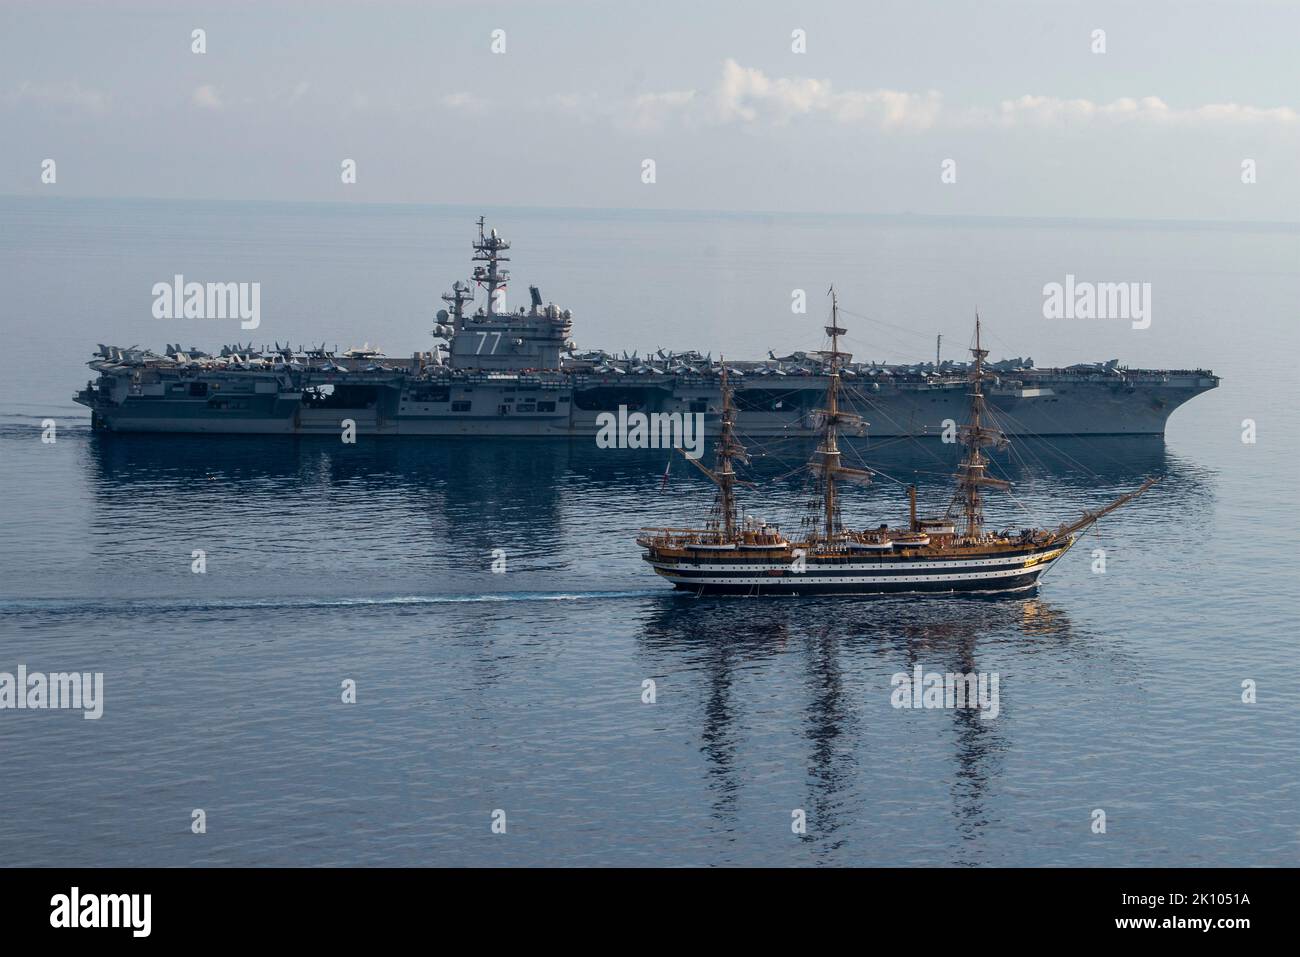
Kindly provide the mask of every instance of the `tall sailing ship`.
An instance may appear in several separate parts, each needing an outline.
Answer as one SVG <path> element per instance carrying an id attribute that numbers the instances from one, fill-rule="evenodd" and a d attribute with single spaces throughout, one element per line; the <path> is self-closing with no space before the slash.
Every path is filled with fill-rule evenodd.
<path id="1" fill-rule="evenodd" d="M 969 415 L 955 438 L 963 450 L 952 504 L 943 518 L 918 519 L 915 486 L 909 488 L 910 510 L 908 526 L 854 530 L 841 521 L 838 491 L 840 483 L 871 484 L 873 471 L 844 465 L 839 443 L 841 432 L 865 433 L 867 422 L 841 405 L 841 370 L 849 357 L 838 346 L 847 330 L 840 326 L 838 300 L 832 287 L 832 319 L 826 330 L 831 350 L 823 355 L 828 377 L 824 406 L 811 416 L 820 440 L 807 466 L 817 489 L 816 511 L 800 541 L 787 540 L 778 527 L 754 519 L 738 520 L 736 486 L 752 484 L 739 479 L 734 466 L 749 464 L 749 456 L 736 431 L 736 414 L 726 364 L 722 364 L 720 430 L 713 469 L 687 458 L 717 486 L 716 506 L 703 528 L 643 528 L 638 538 L 646 562 L 678 589 L 701 593 L 755 595 L 878 594 L 886 593 L 1015 592 L 1035 589 L 1042 575 L 1072 547 L 1081 531 L 1148 490 L 1158 479 L 1149 479 L 1135 490 L 1054 529 L 1027 528 L 1015 533 L 988 530 L 984 525 L 983 490 L 1009 488 L 1011 483 L 987 474 L 990 461 L 984 449 L 1009 447 L 1008 435 L 989 423 L 984 392 L 988 351 L 981 347 L 981 324 L 977 315 L 969 378 Z"/>

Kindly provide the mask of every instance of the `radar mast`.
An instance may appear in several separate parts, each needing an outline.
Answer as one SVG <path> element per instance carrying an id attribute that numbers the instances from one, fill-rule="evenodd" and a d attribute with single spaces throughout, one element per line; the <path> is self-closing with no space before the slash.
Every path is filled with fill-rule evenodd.
<path id="1" fill-rule="evenodd" d="M 498 264 L 509 261 L 509 257 L 501 254 L 510 248 L 510 243 L 500 236 L 495 228 L 485 233 L 485 218 L 481 215 L 478 221 L 478 239 L 473 244 L 474 253 L 473 261 L 487 265 L 475 265 L 473 273 L 473 280 L 487 290 L 486 314 L 490 317 L 497 314 L 497 308 L 500 303 L 509 279 L 509 271 Z"/>

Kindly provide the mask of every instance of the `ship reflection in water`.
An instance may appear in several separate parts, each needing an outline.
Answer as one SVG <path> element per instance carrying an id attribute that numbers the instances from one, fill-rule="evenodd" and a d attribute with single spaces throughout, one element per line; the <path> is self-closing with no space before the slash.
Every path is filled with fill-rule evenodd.
<path id="1" fill-rule="evenodd" d="M 1020 505 L 1047 518 L 1092 508 L 1152 473 L 1167 477 L 1137 508 L 1116 513 L 1051 572 L 1039 597 L 699 598 L 649 582 L 627 536 L 649 519 L 696 514 L 713 499 L 709 483 L 676 469 L 662 489 L 667 453 L 599 449 L 587 441 L 450 440 L 414 441 L 110 435 L 64 431 L 55 454 L 27 439 L 6 441 L 13 539 L 29 545 L 2 553 L 10 658 L 72 669 L 104 666 L 116 751 L 46 721 L 0 737 L 10 757 L 94 783 L 94 811 L 49 800 L 36 781 L 11 781 L 10 806 L 25 810 L 0 825 L 0 844 L 84 858 L 96 832 L 121 836 L 92 863 L 194 864 L 195 845 L 174 834 L 175 803 L 221 809 L 222 829 L 202 845 L 202 863 L 393 864 L 1114 864 L 1150 861 L 1134 842 L 1090 842 L 1088 812 L 1131 789 L 1164 794 L 1177 783 L 1163 754 L 1188 705 L 1176 683 L 1147 681 L 1156 636 L 1130 633 L 1146 612 L 1153 582 L 1176 582 L 1180 550 L 1206 547 L 1215 477 L 1167 451 L 1159 438 L 1023 442 L 1024 462 L 1008 467 Z M 922 672 L 998 675 L 998 717 L 960 708 L 894 708 L 891 677 Z M 951 455 L 936 441 L 861 445 L 870 464 L 918 487 L 922 503 L 941 510 L 950 494 Z M 843 520 L 862 528 L 907 512 L 900 485 L 845 489 Z M 1143 807 L 1141 825 L 1171 845 L 1207 822 Z M 807 446 L 786 451 L 766 442 L 752 474 L 776 486 Z M 355 713 L 336 704 L 340 678 L 356 677 L 360 703 Z M 483 815 L 501 806 L 510 812 L 510 839 L 493 837 Z M 1093 545 L 1109 548 L 1118 574 L 1092 575 Z M 56 522 L 42 508 L 51 492 L 74 505 Z M 206 574 L 191 573 L 193 551 L 206 553 Z M 657 686 L 653 705 L 640 700 L 647 678 Z M 1133 727 L 1151 728 L 1152 742 L 1133 741 Z"/>
<path id="2" fill-rule="evenodd" d="M 739 829 L 754 761 L 748 739 L 771 708 L 797 717 L 798 753 L 803 779 L 789 806 L 804 810 L 809 825 L 801 840 L 815 845 L 817 856 L 831 860 L 864 820 L 897 814 L 906 802 L 896 793 L 912 784 L 947 782 L 953 856 L 929 863 L 975 864 L 988 862 L 979 845 L 980 831 L 995 813 L 985 806 L 990 789 L 996 793 L 1005 756 L 1016 749 L 1014 721 L 998 720 L 998 714 L 1023 712 L 1016 699 L 1017 673 L 1007 670 L 1006 650 L 1014 646 L 1016 657 L 1090 661 L 1090 667 L 1122 672 L 1124 655 L 1097 646 L 1075 629 L 1063 608 L 1038 598 L 987 596 L 910 601 L 898 598 L 857 599 L 763 600 L 761 609 L 752 601 L 698 600 L 683 614 L 683 599 L 669 603 L 646 621 L 638 638 L 645 660 L 656 672 L 691 675 L 690 697 L 699 715 L 699 748 L 707 763 L 712 811 L 719 830 Z M 911 714 L 893 703 L 893 674 L 911 675 L 918 666 L 927 674 L 996 675 L 996 707 L 987 720 L 975 705 Z M 922 736 L 946 742 L 939 751 L 941 763 L 916 764 L 900 758 L 893 743 L 877 753 L 873 741 L 916 736 L 920 727 Z M 772 701 L 755 688 L 768 684 L 768 671 L 778 671 L 794 677 L 781 683 L 795 692 Z M 912 863 L 906 860 L 873 859 L 875 863 Z M 862 785 L 879 778 L 878 791 Z"/>
<path id="3" fill-rule="evenodd" d="M 165 548 L 140 549 L 140 541 L 197 540 L 225 555 L 226 585 L 294 592 L 472 593 L 482 591 L 648 589 L 661 586 L 646 580 L 639 554 L 625 543 L 650 517 L 670 525 L 708 510 L 714 489 L 680 467 L 663 483 L 668 452 L 600 449 L 590 440 L 361 440 L 355 447 L 323 438 L 85 435 L 89 516 L 98 573 L 128 562 L 138 570 L 180 574 Z M 1169 453 L 1158 436 L 1044 441 L 1022 440 L 1018 458 L 1000 473 L 1016 482 L 1014 501 L 990 513 L 989 524 L 1052 523 L 1098 506 L 1156 473 L 1168 476 L 1136 513 L 1104 520 L 1109 528 L 1146 527 L 1209 504 L 1203 471 Z M 951 447 L 934 440 L 853 443 L 872 466 L 897 479 L 842 493 L 844 526 L 864 529 L 906 518 L 906 483 L 915 483 L 923 510 L 940 513 L 951 500 Z M 789 463 L 807 456 L 808 443 L 796 441 L 756 449 L 749 475 L 774 489 L 763 500 L 792 503 L 791 514 L 765 513 L 764 520 L 797 526 L 802 497 L 799 478 L 790 476 Z M 506 552 L 507 574 L 491 574 L 491 555 L 497 548 Z M 1077 547 L 1060 565 L 1086 564 L 1086 553 Z"/>

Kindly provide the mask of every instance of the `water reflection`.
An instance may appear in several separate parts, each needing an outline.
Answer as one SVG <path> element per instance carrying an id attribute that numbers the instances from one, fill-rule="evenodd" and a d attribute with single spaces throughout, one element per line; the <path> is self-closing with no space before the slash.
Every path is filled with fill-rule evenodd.
<path id="1" fill-rule="evenodd" d="M 492 442 L 469 440 L 431 442 L 371 441 L 348 447 L 333 439 L 301 438 L 94 435 L 88 448 L 94 531 L 104 533 L 105 548 L 113 548 L 112 531 L 129 523 L 139 534 L 167 534 L 178 528 L 217 527 L 216 517 L 222 517 L 221 534 L 243 538 L 239 525 L 275 539 L 297 537 L 346 552 L 348 535 L 357 549 L 392 548 L 399 560 L 413 558 L 435 568 L 458 568 L 467 552 L 480 557 L 505 544 L 514 558 L 530 560 L 539 572 L 562 551 L 566 523 L 562 508 L 571 452 L 568 442 Z"/>
<path id="2" fill-rule="evenodd" d="M 868 857 L 905 845 L 958 865 L 1005 861 L 988 837 L 1009 828 L 1006 753 L 1020 753 L 1061 674 L 1086 695 L 1089 684 L 1131 685 L 1138 670 L 1124 650 L 1075 623 L 1093 619 L 1081 602 L 1038 598 L 700 599 L 673 593 L 647 573 L 630 539 L 636 526 L 698 515 L 713 494 L 690 470 L 675 470 L 672 486 L 660 492 L 665 452 L 602 451 L 586 441 L 376 440 L 349 447 L 332 440 L 89 435 L 79 447 L 87 524 L 69 522 L 42 536 L 36 552 L 92 556 L 101 580 L 73 564 L 72 593 L 200 595 L 206 600 L 247 593 L 254 573 L 286 597 L 302 583 L 333 575 L 331 596 L 426 595 L 443 587 L 472 596 L 497 587 L 540 592 L 642 590 L 622 600 L 451 605 L 397 612 L 322 613 L 311 634 L 363 630 L 371 620 L 457 650 L 447 671 L 465 690 L 454 715 L 499 720 L 499 691 L 566 646 L 551 636 L 581 635 L 621 680 L 631 655 L 639 675 L 671 676 L 673 707 L 708 787 L 703 804 L 723 842 L 748 832 L 757 806 L 807 810 L 809 833 L 788 845 L 822 861 L 863 861 L 863 841 L 883 841 Z M 1109 528 L 1122 540 L 1161 522 L 1187 529 L 1214 503 L 1215 475 L 1168 452 L 1160 439 L 1091 439 L 1040 447 L 1012 471 L 1018 500 L 1055 519 L 1070 516 L 1159 473 L 1169 478 Z M 985 722 L 972 710 L 917 714 L 890 707 L 890 675 L 921 665 L 926 672 L 1000 672 L 1000 718 Z M 922 488 L 922 501 L 943 502 L 950 486 L 941 443 L 867 446 L 868 462 Z M 189 546 L 159 558 L 148 551 L 180 530 L 224 547 L 219 573 L 197 584 L 187 572 Z M 898 486 L 884 480 L 871 488 L 846 490 L 846 514 L 895 518 L 906 506 Z M 786 461 L 771 453 L 754 463 L 765 497 L 793 500 Z M 511 550 L 511 574 L 466 573 L 464 557 L 504 544 Z M 891 837 L 917 820 L 942 833 Z M 384 628 L 376 647 L 395 648 Z M 399 671 L 412 666 L 399 648 Z"/>
<path id="3" fill-rule="evenodd" d="M 492 485 L 500 478 L 537 479 L 564 469 L 584 478 L 604 481 L 620 475 L 659 475 L 670 454 L 662 450 L 600 449 L 591 437 L 566 439 L 434 438 L 363 438 L 353 446 L 325 437 L 159 435 L 89 433 L 87 444 L 93 464 L 102 479 L 119 481 L 146 480 L 153 474 L 312 477 L 340 479 L 368 477 L 410 482 L 456 474 L 464 478 L 487 477 Z M 1161 436 L 1097 436 L 1089 437 L 1019 438 L 1013 444 L 1016 454 L 995 454 L 998 471 L 1020 482 L 1046 476 L 1067 482 L 1123 480 L 1168 472 L 1179 457 L 1169 452 Z M 953 447 L 933 439 L 842 439 L 846 452 L 900 478 L 950 474 L 958 459 Z M 751 439 L 754 477 L 769 480 L 785 473 L 788 465 L 805 461 L 813 447 L 809 439 Z"/>
<path id="4" fill-rule="evenodd" d="M 670 452 L 598 449 L 592 440 L 369 439 L 351 447 L 326 438 L 112 435 L 92 434 L 86 446 L 88 485 L 105 529 L 125 518 L 148 524 L 150 517 L 182 522 L 195 510 L 228 509 L 238 516 L 265 519 L 285 511 L 301 519 L 347 518 L 378 505 L 389 511 L 388 530 L 398 542 L 432 535 L 462 548 L 491 549 L 507 536 L 517 549 L 536 556 L 554 556 L 575 527 L 601 537 L 632 534 L 639 524 L 679 524 L 698 517 L 712 498 L 712 488 L 688 470 L 678 470 L 665 490 L 660 485 Z M 1133 513 L 1157 514 L 1175 501 L 1182 510 L 1210 507 L 1209 480 L 1204 470 L 1168 452 L 1161 436 L 1019 440 L 1015 457 L 1003 458 L 996 473 L 1016 483 L 1011 496 L 989 496 L 990 522 L 1021 526 L 1033 520 L 1050 525 L 1132 489 L 1151 474 L 1168 476 Z M 845 488 L 842 497 L 846 523 L 864 526 L 899 520 L 906 510 L 905 484 L 916 483 L 923 512 L 942 511 L 952 498 L 953 449 L 935 440 L 847 441 L 848 459 L 857 457 L 881 473 L 873 486 Z M 805 441 L 766 440 L 756 451 L 751 476 L 760 486 L 742 497 L 743 508 L 794 528 L 804 499 L 797 467 L 809 452 Z"/>
<path id="5" fill-rule="evenodd" d="M 1039 598 L 937 598 L 921 602 L 899 598 L 847 599 L 699 599 L 683 596 L 663 599 L 643 620 L 636 639 L 651 673 L 695 676 L 702 684 L 694 696 L 699 706 L 699 742 L 712 782 L 714 820 L 722 830 L 732 830 L 753 758 L 752 751 L 771 723 L 789 724 L 792 711 L 799 716 L 806 765 L 808 832 L 803 838 L 820 858 L 832 859 L 877 811 L 864 780 L 908 773 L 897 767 L 900 739 L 916 733 L 919 726 L 889 704 L 891 675 L 921 666 L 925 672 L 974 673 L 1000 671 L 999 719 L 983 720 L 975 709 L 947 709 L 952 749 L 949 767 L 928 769 L 932 778 L 948 781 L 954 832 L 952 864 L 982 863 L 981 830 L 990 823 L 988 800 L 1002 771 L 1002 756 L 1012 748 L 1013 726 L 1004 715 L 1015 708 L 1016 681 L 1007 681 L 1007 662 L 1021 656 L 1047 655 L 1078 666 L 1093 655 L 1111 675 L 1124 669 L 1125 661 L 1076 628 L 1064 608 Z M 779 709 L 782 721 L 772 722 L 771 709 Z M 781 698 L 774 700 L 770 688 L 780 688 Z"/>
<path id="6" fill-rule="evenodd" d="M 805 675 L 804 685 L 809 698 L 803 723 L 804 735 L 807 741 L 809 793 L 805 804 L 812 819 L 818 823 L 819 852 L 828 855 L 840 849 L 844 841 L 840 833 L 853 809 L 852 800 L 857 772 L 856 753 L 859 721 L 852 694 L 846 687 L 840 629 L 827 621 L 806 638 L 802 664 Z M 811 834 L 804 834 L 804 841 L 813 841 Z"/>
<path id="7" fill-rule="evenodd" d="M 66 542 L 45 537 L 41 547 L 66 570 L 60 580 L 126 593 L 149 572 L 172 575 L 177 556 L 204 547 L 223 552 L 227 593 L 315 594 L 327 591 L 353 597 L 401 594 L 475 594 L 547 591 L 594 593 L 665 587 L 645 567 L 632 540 L 641 525 L 689 525 L 708 513 L 714 488 L 690 470 L 678 470 L 668 488 L 661 482 L 667 451 L 601 450 L 588 440 L 434 439 L 364 439 L 353 447 L 325 438 L 90 435 L 82 447 L 85 515 Z M 1012 496 L 988 496 L 989 524 L 997 527 L 1054 526 L 1135 487 L 1149 474 L 1165 474 L 1168 479 L 1106 527 L 1150 531 L 1160 523 L 1204 528 L 1214 503 L 1212 475 L 1168 453 L 1159 438 L 1054 440 L 1031 451 L 1036 465 L 1007 463 L 1005 473 L 1016 483 Z M 922 468 L 946 450 L 942 443 L 910 441 L 866 449 L 865 458 L 883 474 L 874 486 L 845 488 L 841 497 L 846 524 L 864 527 L 906 520 L 904 480 L 917 482 L 922 514 L 942 512 L 952 496 L 950 468 Z M 740 500 L 744 509 L 792 530 L 798 528 L 805 498 L 786 458 L 770 453 L 755 459 L 753 474 L 759 485 Z M 490 573 L 497 548 L 507 552 L 509 575 Z M 118 580 L 129 566 L 138 572 L 125 582 Z M 1080 469 L 1084 457 L 1097 466 Z"/>

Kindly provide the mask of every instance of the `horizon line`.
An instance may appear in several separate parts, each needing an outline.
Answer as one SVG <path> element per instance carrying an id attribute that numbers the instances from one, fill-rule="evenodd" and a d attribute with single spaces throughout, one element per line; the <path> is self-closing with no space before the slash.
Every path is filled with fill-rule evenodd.
<path id="1" fill-rule="evenodd" d="M 520 204 L 408 201 L 189 197 L 75 195 L 41 195 L 34 193 L 0 193 L 0 200 L 124 203 L 296 206 L 344 208 L 504 210 L 537 213 L 551 212 L 770 218 L 826 217 L 906 221 L 964 221 L 994 224 L 1072 225 L 1092 228 L 1121 225 L 1154 227 L 1219 228 L 1239 227 L 1291 231 L 1300 230 L 1300 220 L 1226 219 L 1059 215 L 1007 215 L 979 213 L 874 212 L 853 210 L 833 211 L 803 210 L 758 210 L 670 207 L 564 206 Z"/>

